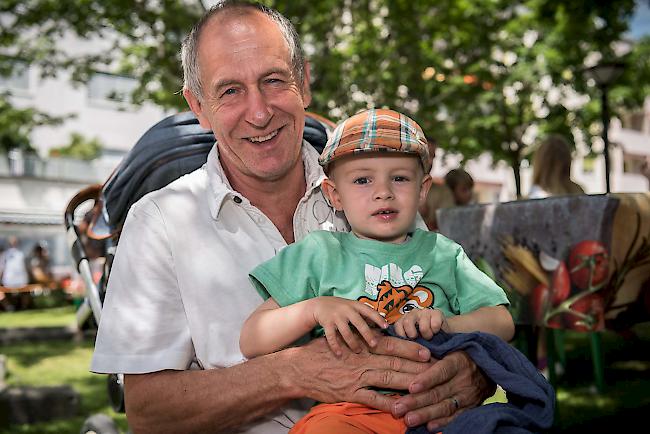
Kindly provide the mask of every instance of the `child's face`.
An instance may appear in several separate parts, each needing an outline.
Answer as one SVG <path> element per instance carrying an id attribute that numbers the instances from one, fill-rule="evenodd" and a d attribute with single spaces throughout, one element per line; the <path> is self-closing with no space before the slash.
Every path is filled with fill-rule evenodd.
<path id="1" fill-rule="evenodd" d="M 456 204 L 460 206 L 469 204 L 471 202 L 473 195 L 473 190 L 472 186 L 467 185 L 463 184 L 458 184 L 455 188 L 453 192 Z"/>
<path id="2" fill-rule="evenodd" d="M 382 154 L 374 153 L 369 155 L 350 156 L 334 162 L 330 172 L 330 178 L 323 181 L 323 188 L 335 208 L 344 212 L 352 230 L 358 237 L 396 243 L 403 242 L 415 219 L 418 207 L 424 202 L 431 183 L 431 176 L 424 175 L 418 158 L 407 154 Z"/>

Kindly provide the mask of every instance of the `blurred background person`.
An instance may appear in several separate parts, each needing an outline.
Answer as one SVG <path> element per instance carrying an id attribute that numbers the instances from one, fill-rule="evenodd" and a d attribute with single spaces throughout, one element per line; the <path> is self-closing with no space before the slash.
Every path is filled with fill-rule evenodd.
<path id="1" fill-rule="evenodd" d="M 443 208 L 453 207 L 455 204 L 454 196 L 450 188 L 445 184 L 438 184 L 434 182 L 429 190 L 425 203 L 418 210 L 429 230 L 436 231 L 438 228 L 436 217 L 436 210 Z M 428 144 L 429 154 L 431 161 L 431 165 L 433 168 L 433 162 L 437 145 L 435 141 L 429 138 L 427 142 Z"/>
<path id="2" fill-rule="evenodd" d="M 533 158 L 533 173 L 532 186 L 530 190 L 528 198 L 532 199 L 575 194 L 585 194 L 584 189 L 570 178 L 572 159 L 570 144 L 561 135 L 551 135 L 544 140 L 536 151 Z"/>
<path id="3" fill-rule="evenodd" d="M 44 242 L 39 242 L 34 247 L 28 259 L 28 270 L 30 283 L 41 284 L 48 286 L 52 283 L 52 276 L 49 253 Z"/>
<path id="4" fill-rule="evenodd" d="M 0 256 L 0 284 L 5 287 L 14 289 L 23 287 L 28 284 L 28 275 L 25 262 L 25 254 L 18 248 L 19 242 L 15 235 L 8 238 L 8 248 Z"/>
<path id="5" fill-rule="evenodd" d="M 14 235 L 8 238 L 8 248 L 0 254 L 0 286 L 10 289 L 19 289 L 25 287 L 28 283 L 28 275 L 25 260 L 25 255 L 19 248 L 19 241 Z M 6 293 L 2 290 L 0 298 L 0 309 L 8 311 L 14 310 L 18 307 L 29 306 L 29 301 L 23 292 L 14 293 Z"/>
<path id="6" fill-rule="evenodd" d="M 578 184 L 572 181 L 570 177 L 572 161 L 571 147 L 564 137 L 557 135 L 551 135 L 543 140 L 533 157 L 533 173 L 532 186 L 528 198 L 533 199 L 579 194 L 585 194 L 584 189 Z M 537 340 L 537 346 L 536 355 L 538 368 L 547 376 L 547 344 L 546 329 L 540 325 L 536 325 L 533 330 Z M 558 374 L 562 373 L 562 366 L 558 363 L 555 368 Z"/>
<path id="7" fill-rule="evenodd" d="M 474 181 L 470 174 L 460 167 L 449 171 L 445 176 L 445 183 L 451 191 L 453 195 L 454 202 L 456 206 L 462 206 L 467 205 L 473 202 L 474 196 L 473 198 Z"/>

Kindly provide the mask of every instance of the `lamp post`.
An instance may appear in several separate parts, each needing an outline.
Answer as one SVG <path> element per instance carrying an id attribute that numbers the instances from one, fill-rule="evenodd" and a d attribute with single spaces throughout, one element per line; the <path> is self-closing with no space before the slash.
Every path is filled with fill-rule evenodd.
<path id="1" fill-rule="evenodd" d="M 601 112 L 603 129 L 602 136 L 604 144 L 604 148 L 603 152 L 605 161 L 605 171 L 606 193 L 610 193 L 610 170 L 609 147 L 608 131 L 610 118 L 608 100 L 608 88 L 623 72 L 624 68 L 624 64 L 620 62 L 603 62 L 585 70 L 586 77 L 593 79 L 601 92 Z"/>

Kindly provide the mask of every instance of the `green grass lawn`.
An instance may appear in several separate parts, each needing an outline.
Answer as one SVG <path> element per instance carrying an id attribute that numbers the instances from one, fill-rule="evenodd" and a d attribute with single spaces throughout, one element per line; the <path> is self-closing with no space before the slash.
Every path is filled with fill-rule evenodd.
<path id="1" fill-rule="evenodd" d="M 558 409 L 554 433 L 581 433 L 618 432 L 628 426 L 642 426 L 650 409 L 650 358 L 645 354 L 650 354 L 650 322 L 635 327 L 636 339 L 625 339 L 611 331 L 602 333 L 603 343 L 606 389 L 603 394 L 597 394 L 594 389 L 588 334 L 567 331 L 565 338 L 567 357 L 566 371 L 559 381 L 557 389 Z M 3 346 L 0 352 L 7 356 L 9 374 L 7 380 L 8 385 L 32 385 L 36 386 L 69 384 L 82 395 L 80 416 L 71 419 L 32 425 L 15 425 L 10 428 L 0 428 L 0 434 L 19 433 L 54 433 L 59 434 L 78 433 L 86 417 L 99 412 L 107 414 L 115 420 L 123 431 L 127 428 L 125 416 L 116 414 L 110 409 L 106 388 L 106 376 L 88 373 L 92 350 L 92 342 L 88 340 L 80 343 L 55 341 L 17 344 Z M 56 308 L 37 312 L 23 312 L 8 314 L 0 314 L 0 327 L 66 325 L 73 321 L 73 310 Z M 638 428 L 626 431 L 637 432 Z"/>
<path id="2" fill-rule="evenodd" d="M 104 413 L 113 418 L 124 432 L 127 428 L 126 418 L 124 414 L 116 414 L 110 406 L 106 386 L 106 376 L 89 373 L 89 369 L 93 346 L 92 340 L 87 339 L 83 342 L 57 341 L 33 342 L 5 345 L 0 349 L 0 353 L 6 355 L 8 360 L 6 383 L 10 386 L 45 386 L 70 385 L 81 395 L 79 417 L 36 424 L 15 425 L 0 428 L 0 434 L 20 433 L 29 434 L 75 434 L 79 432 L 86 417 L 96 413 Z M 74 307 L 66 306 L 54 308 L 0 313 L 0 328 L 31 327 L 52 327 L 75 325 Z"/>
<path id="3" fill-rule="evenodd" d="M 110 407 L 106 387 L 106 376 L 93 374 L 88 371 L 92 352 L 93 342 L 88 341 L 79 343 L 55 341 L 24 343 L 5 346 L 0 351 L 8 357 L 8 385 L 54 386 L 59 385 L 71 385 L 81 396 L 79 417 L 36 424 L 15 425 L 0 430 L 2 434 L 18 433 L 31 434 L 47 433 L 56 434 L 78 433 L 86 417 L 97 412 L 105 413 L 114 418 L 123 431 L 127 428 L 125 415 L 114 413 Z"/>
<path id="4" fill-rule="evenodd" d="M 33 327 L 53 327 L 75 325 L 75 308 L 72 306 L 65 306 L 56 308 L 27 310 L 12 312 L 0 312 L 0 328 Z"/>

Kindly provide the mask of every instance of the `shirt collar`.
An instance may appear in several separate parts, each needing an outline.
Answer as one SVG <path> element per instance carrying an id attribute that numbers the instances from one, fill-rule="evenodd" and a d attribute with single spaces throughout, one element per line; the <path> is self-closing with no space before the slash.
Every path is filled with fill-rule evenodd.
<path id="1" fill-rule="evenodd" d="M 240 203 L 249 203 L 248 199 L 232 188 L 226 176 L 220 163 L 217 144 L 215 143 L 208 155 L 206 164 L 206 168 L 209 186 L 208 193 L 208 197 L 210 212 L 213 219 L 218 219 L 220 211 L 225 200 L 241 201 Z M 305 172 L 306 186 L 306 197 L 314 193 L 315 190 L 320 190 L 321 183 L 325 177 L 322 167 L 318 163 L 318 152 L 307 142 L 303 140 L 301 151 L 301 155 Z"/>

